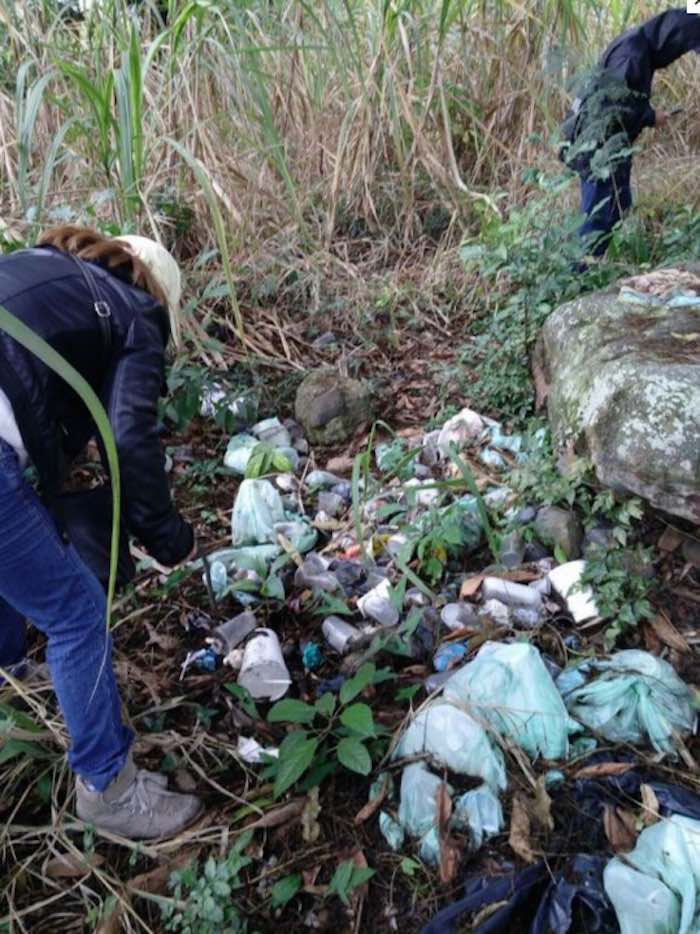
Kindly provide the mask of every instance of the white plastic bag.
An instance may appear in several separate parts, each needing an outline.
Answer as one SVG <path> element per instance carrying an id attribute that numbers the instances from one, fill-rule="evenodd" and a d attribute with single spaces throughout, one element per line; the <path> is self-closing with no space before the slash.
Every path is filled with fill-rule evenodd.
<path id="1" fill-rule="evenodd" d="M 444 691 L 445 700 L 459 704 L 471 712 L 474 718 L 489 724 L 501 735 L 510 737 L 533 758 L 540 756 L 546 759 L 562 759 L 568 755 L 568 734 L 580 730 L 580 726 L 570 718 L 560 695 L 536 648 L 526 643 L 501 644 L 488 642 L 482 647 L 476 658 L 454 674 L 446 685 Z"/>

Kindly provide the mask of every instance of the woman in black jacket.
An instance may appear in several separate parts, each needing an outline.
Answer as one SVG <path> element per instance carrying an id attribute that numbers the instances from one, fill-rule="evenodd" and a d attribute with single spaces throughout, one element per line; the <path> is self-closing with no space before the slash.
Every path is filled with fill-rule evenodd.
<path id="1" fill-rule="evenodd" d="M 630 148 L 645 128 L 667 126 L 669 116 L 666 112 L 654 109 L 650 102 L 654 75 L 657 70 L 665 68 L 690 51 L 700 52 L 700 16 L 677 7 L 660 14 L 616 38 L 605 51 L 594 74 L 576 99 L 561 130 L 568 145 L 564 157 L 566 162 L 579 173 L 581 180 L 581 210 L 586 218 L 578 233 L 595 256 L 605 254 L 613 228 L 632 204 Z"/>
<path id="2" fill-rule="evenodd" d="M 105 595 L 101 586 L 57 525 L 48 508 L 60 490 L 68 464 L 96 432 L 88 411 L 69 386 L 33 355 L 0 330 L 0 654 L 0 667 L 20 677 L 26 652 L 25 618 L 31 620 L 47 637 L 47 660 L 53 684 L 71 739 L 69 761 L 76 774 L 77 816 L 106 830 L 136 839 L 173 835 L 197 817 L 201 807 L 197 797 L 167 792 L 165 777 L 135 767 L 129 754 L 134 735 L 122 722 L 111 657 L 111 640 L 105 624 Z M 172 505 L 157 428 L 157 401 L 164 383 L 165 348 L 178 312 L 180 277 L 176 263 L 161 245 L 141 237 L 111 239 L 84 228 L 66 227 L 47 232 L 38 247 L 0 257 L 0 304 L 53 346 L 91 385 L 106 408 L 118 448 L 125 524 L 158 561 L 172 567 L 187 558 L 194 550 L 194 532 Z M 37 469 L 41 500 L 22 472 L 29 461 Z"/>

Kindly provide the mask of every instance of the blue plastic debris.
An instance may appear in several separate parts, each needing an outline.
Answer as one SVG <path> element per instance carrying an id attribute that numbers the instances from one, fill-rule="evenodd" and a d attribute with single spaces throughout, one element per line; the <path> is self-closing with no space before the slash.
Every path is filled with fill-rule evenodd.
<path id="1" fill-rule="evenodd" d="M 302 658 L 305 669 L 312 671 L 320 667 L 324 662 L 324 657 L 318 643 L 310 642 L 303 647 Z"/>
<path id="2" fill-rule="evenodd" d="M 434 668 L 438 672 L 444 672 L 464 658 L 468 650 L 468 645 L 464 643 L 444 643 L 438 649 L 434 656 L 433 661 Z"/>

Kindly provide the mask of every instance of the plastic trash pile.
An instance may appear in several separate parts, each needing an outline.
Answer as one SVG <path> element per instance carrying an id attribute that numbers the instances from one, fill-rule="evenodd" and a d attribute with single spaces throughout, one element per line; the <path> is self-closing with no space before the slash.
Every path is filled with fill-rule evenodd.
<path id="1" fill-rule="evenodd" d="M 668 662 L 641 650 L 620 651 L 608 658 L 587 658 L 563 670 L 532 643 L 546 626 L 577 652 L 583 647 L 577 628 L 598 618 L 595 595 L 582 585 L 585 543 L 580 523 L 565 510 L 547 506 L 514 509 L 506 470 L 529 457 L 522 437 L 506 434 L 498 423 L 465 409 L 425 437 L 379 444 L 373 451 L 378 477 L 363 470 L 352 483 L 328 470 L 310 469 L 309 447 L 296 423 L 272 418 L 250 425 L 242 404 L 234 410 L 240 432 L 231 438 L 223 463 L 240 480 L 231 513 L 231 544 L 194 563 L 220 614 L 237 605 L 231 618 L 202 634 L 203 646 L 188 654 L 181 671 L 228 668 L 255 701 L 273 702 L 296 690 L 301 669 L 306 697 L 337 691 L 365 660 L 385 651 L 400 666 L 423 670 L 425 695 L 391 747 L 392 769 L 380 774 L 369 788 L 370 801 L 383 789 L 377 822 L 388 847 L 397 851 L 410 847 L 427 865 L 440 866 L 446 834 L 457 834 L 474 853 L 505 829 L 516 758 L 540 775 L 553 797 L 573 787 L 592 826 L 603 827 L 602 805 L 589 808 L 591 783 L 568 779 L 601 746 L 621 745 L 673 761 L 697 723 L 692 692 Z M 536 905 L 530 931 L 567 931 L 578 911 L 588 919 L 590 931 L 607 930 L 615 914 L 623 932 L 700 931 L 700 908 L 696 910 L 700 872 L 700 811 L 679 819 L 662 784 L 650 782 L 659 803 L 658 822 L 639 833 L 635 848 L 622 859 L 602 852 L 572 854 L 565 869 L 552 873 L 542 862 L 489 880 L 468 880 L 464 898 L 440 913 L 426 931 L 451 931 L 459 919 L 502 902 L 482 931 L 511 931 L 521 892 Z M 483 508 L 509 518 L 512 531 L 503 538 L 499 564 L 465 575 L 464 564 L 484 548 L 489 520 Z M 283 620 L 306 605 L 316 613 L 308 638 L 290 642 Z M 483 468 L 481 496 L 458 488 L 464 451 Z M 239 756 L 253 765 L 278 752 L 252 738 L 240 737 Z M 427 563 L 424 544 L 437 529 L 432 556 L 439 570 Z M 250 476 L 252 466 L 265 460 L 265 477 Z M 427 566 L 430 586 L 412 570 Z M 639 778 L 631 792 L 640 795 Z"/>

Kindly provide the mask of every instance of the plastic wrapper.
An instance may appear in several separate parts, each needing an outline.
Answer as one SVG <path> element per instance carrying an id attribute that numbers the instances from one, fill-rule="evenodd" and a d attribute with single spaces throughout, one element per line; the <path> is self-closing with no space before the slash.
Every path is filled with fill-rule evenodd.
<path id="1" fill-rule="evenodd" d="M 506 776 L 503 756 L 499 747 L 492 744 L 484 728 L 465 712 L 439 698 L 434 702 L 423 707 L 414 718 L 399 742 L 394 753 L 395 758 L 410 757 L 427 753 L 435 762 L 445 766 L 460 774 L 482 778 L 491 788 L 503 790 L 506 786 Z M 446 694 L 461 673 L 457 672 L 446 684 L 444 690 Z"/>
<path id="2" fill-rule="evenodd" d="M 437 792 L 444 781 L 429 771 L 424 764 L 419 762 L 407 766 L 403 771 L 401 785 L 398 818 L 401 825 L 411 837 L 422 837 L 426 834 L 435 826 L 437 810 Z"/>
<path id="3" fill-rule="evenodd" d="M 253 451 L 259 442 L 254 436 L 247 434 L 240 434 L 232 437 L 229 442 L 224 457 L 224 466 L 240 476 L 244 476 L 246 471 L 247 466 Z"/>
<path id="4" fill-rule="evenodd" d="M 248 479 L 242 482 L 237 494 L 232 513 L 232 540 L 234 546 L 242 546 L 277 542 L 275 524 L 285 522 L 285 518 L 282 501 L 278 492 L 269 481 Z"/>
<path id="5" fill-rule="evenodd" d="M 659 822 L 641 833 L 632 852 L 625 856 L 624 860 L 614 857 L 604 871 L 605 890 L 614 907 L 622 934 L 696 934 L 700 929 L 700 822 L 684 817 L 674 817 Z"/>
<path id="6" fill-rule="evenodd" d="M 379 815 L 379 825 L 380 831 L 391 849 L 397 851 L 402 848 L 405 838 L 405 832 L 402 826 L 387 813 L 382 810 Z"/>
<path id="7" fill-rule="evenodd" d="M 467 792 L 456 799 L 452 819 L 452 825 L 458 829 L 468 827 L 472 847 L 475 851 L 480 848 L 484 839 L 500 832 L 504 825 L 503 810 L 499 799 L 488 785 L 484 784 L 480 787 Z"/>
<path id="8" fill-rule="evenodd" d="M 670 664 L 649 653 L 638 650 L 625 650 L 615 654 L 608 660 L 587 662 L 589 669 L 600 673 L 598 677 L 566 694 L 564 699 L 571 714 L 590 728 L 612 742 L 643 743 L 648 740 L 657 751 L 671 753 L 674 749 L 674 733 L 681 735 L 691 732 L 694 728 L 696 719 L 691 691 L 678 676 Z M 571 672 L 565 672 L 569 684 L 575 678 Z"/>
<path id="9" fill-rule="evenodd" d="M 489 724 L 501 735 L 507 736 L 523 748 L 533 758 L 558 759 L 567 757 L 569 746 L 569 734 L 579 730 L 581 726 L 570 718 L 562 699 L 536 648 L 524 643 L 505 644 L 485 643 L 476 658 L 454 674 L 445 687 L 444 696 L 446 700 L 470 707 L 476 718 Z"/>

